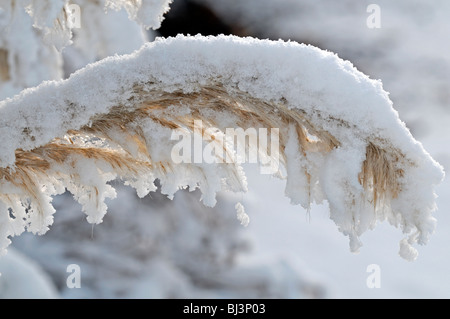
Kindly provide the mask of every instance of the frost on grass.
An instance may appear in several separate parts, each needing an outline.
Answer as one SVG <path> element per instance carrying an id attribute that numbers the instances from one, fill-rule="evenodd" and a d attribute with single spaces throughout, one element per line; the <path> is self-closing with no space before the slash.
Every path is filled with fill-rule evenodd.
<path id="1" fill-rule="evenodd" d="M 159 27 L 163 18 L 162 14 L 168 11 L 171 1 L 165 0 L 155 1 L 71 0 L 0 0 L 0 99 L 12 96 L 24 88 L 38 86 L 43 80 L 60 80 L 64 75 L 64 70 L 85 66 L 85 61 L 93 62 L 98 58 L 116 54 L 127 53 L 139 48 L 145 41 L 145 34 L 141 29 L 141 25 L 154 28 Z M 115 12 L 109 8 L 118 10 L 124 7 L 135 21 L 130 21 L 126 16 L 127 12 Z M 65 56 L 70 59 L 63 59 L 63 47 Z"/>
<path id="2" fill-rule="evenodd" d="M 136 189 L 138 195 L 142 197 L 156 189 L 153 182 L 158 178 L 163 193 L 172 198 L 178 189 L 200 189 L 204 205 L 215 206 L 218 191 L 245 192 L 247 187 L 244 171 L 240 163 L 174 163 L 170 155 L 176 142 L 170 138 L 174 130 L 194 131 L 194 121 L 201 120 L 206 131 L 222 134 L 229 128 L 279 128 L 280 170 L 273 175 L 286 179 L 286 194 L 292 202 L 308 209 L 312 203 L 329 202 L 331 218 L 342 233 L 349 237 L 351 251 L 359 251 L 361 234 L 384 220 L 401 229 L 405 236 L 401 243 L 400 253 L 405 259 L 413 260 L 418 255 L 413 245 L 426 243 L 436 224 L 431 212 L 436 209 L 434 187 L 444 178 L 442 169 L 413 137 L 400 119 L 380 81 L 372 80 L 332 53 L 297 43 L 222 36 L 216 37 L 179 37 L 156 40 L 130 55 L 112 57 L 88 66 L 62 81 L 47 82 L 0 103 L 0 229 L 2 250 L 9 244 L 9 238 L 26 230 L 44 234 L 53 221 L 52 196 L 69 190 L 81 205 L 90 223 L 100 223 L 107 209 L 104 199 L 115 197 L 115 191 L 109 182 L 119 178 Z M 227 153 L 234 154 L 234 149 L 210 136 Z M 247 220 L 242 206 L 237 205 L 236 209 L 243 223 Z M 279 153 L 266 151 L 265 158 Z"/>
<path id="3" fill-rule="evenodd" d="M 155 30 L 159 28 L 164 18 L 163 15 L 169 11 L 172 0 L 105 0 L 105 7 L 113 9 L 117 11 L 125 7 L 130 19 L 135 21 L 143 25 L 147 29 L 151 28 Z"/>
<path id="4" fill-rule="evenodd" d="M 25 87 L 32 87 L 41 83 L 43 79 L 60 79 L 62 76 L 62 58 L 55 48 L 42 40 L 48 38 L 43 34 L 44 22 L 49 19 L 44 19 L 48 15 L 42 16 L 38 20 L 37 7 L 44 6 L 46 2 L 49 6 L 51 1 L 1 0 L 0 3 L 0 99 L 10 96 L 19 92 Z M 56 5 L 58 1 L 56 1 L 52 4 Z"/>

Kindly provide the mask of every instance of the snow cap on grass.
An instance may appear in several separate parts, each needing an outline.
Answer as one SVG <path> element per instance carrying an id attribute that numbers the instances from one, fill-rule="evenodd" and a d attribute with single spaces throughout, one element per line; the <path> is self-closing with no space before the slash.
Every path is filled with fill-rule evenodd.
<path id="1" fill-rule="evenodd" d="M 68 188 L 82 204 L 90 222 L 100 223 L 106 210 L 103 200 L 116 195 L 107 183 L 117 177 L 136 187 L 140 197 L 155 189 L 153 180 L 160 179 L 163 193 L 171 197 L 179 188 L 201 189 L 205 205 L 215 205 L 215 193 L 222 190 L 245 192 L 247 185 L 241 163 L 173 163 L 170 153 L 177 142 L 170 138 L 175 129 L 193 133 L 195 120 L 202 120 L 205 130 L 213 128 L 223 133 L 228 128 L 279 128 L 281 163 L 287 173 L 286 195 L 295 203 L 309 209 L 310 203 L 328 200 L 330 208 L 330 217 L 350 240 L 350 249 L 357 252 L 361 245 L 360 236 L 379 221 L 387 220 L 405 233 L 407 240 L 402 240 L 402 256 L 410 260 L 416 257 L 414 243 L 425 244 L 434 229 L 435 187 L 444 178 L 442 169 L 413 137 L 400 119 L 380 81 L 372 80 L 335 54 L 311 46 L 290 42 L 262 40 L 229 36 L 207 37 L 179 37 L 155 40 L 131 55 L 112 57 L 88 66 L 62 81 L 47 82 L 0 103 L 0 198 L 5 204 L 3 223 L 18 223 L 15 210 L 9 216 L 8 207 L 32 207 L 24 213 L 39 216 L 43 232 L 53 212 L 48 206 L 48 198 Z M 235 152 L 225 143 L 217 145 L 231 154 Z M 263 156 L 270 157 L 277 153 L 262 150 Z M 37 229 L 38 218 L 32 217 L 33 230 Z M 23 230 L 31 227 L 28 218 L 23 224 Z"/>

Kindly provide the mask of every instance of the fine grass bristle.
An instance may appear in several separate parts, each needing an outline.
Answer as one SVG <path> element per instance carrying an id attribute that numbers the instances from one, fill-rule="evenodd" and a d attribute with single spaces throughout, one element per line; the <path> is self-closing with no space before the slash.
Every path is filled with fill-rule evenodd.
<path id="1" fill-rule="evenodd" d="M 369 143 L 366 148 L 366 158 L 363 163 L 359 178 L 361 185 L 365 188 L 366 192 L 371 192 L 373 195 L 373 203 L 375 207 L 377 205 L 387 197 L 396 198 L 401 190 L 400 179 L 403 175 L 403 170 L 395 167 L 402 156 L 397 150 L 390 150 L 390 152 L 377 146 L 372 143 Z"/>

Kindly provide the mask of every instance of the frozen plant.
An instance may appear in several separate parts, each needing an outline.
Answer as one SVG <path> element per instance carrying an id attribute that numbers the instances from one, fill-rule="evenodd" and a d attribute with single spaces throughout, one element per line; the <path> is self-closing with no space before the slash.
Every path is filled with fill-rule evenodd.
<path id="1" fill-rule="evenodd" d="M 286 178 L 286 194 L 292 202 L 309 209 L 311 203 L 328 200 L 330 208 L 330 217 L 350 240 L 350 249 L 357 252 L 361 245 L 359 238 L 363 232 L 374 227 L 378 221 L 385 220 L 402 229 L 406 236 L 401 242 L 400 255 L 410 261 L 417 257 L 413 243 L 425 244 L 434 229 L 435 187 L 443 178 L 443 170 L 413 137 L 400 119 L 380 81 L 372 80 L 332 53 L 298 43 L 226 36 L 210 37 L 178 37 L 158 40 L 129 55 L 110 57 L 82 69 L 66 80 L 47 82 L 0 103 L 0 185 L 1 215 L 0 230 L 3 250 L 9 243 L 8 236 L 18 235 L 26 230 L 41 234 L 47 231 L 53 220 L 52 196 L 69 190 L 81 205 L 90 223 L 101 223 L 107 208 L 104 199 L 115 197 L 115 191 L 109 182 L 118 178 L 135 188 L 140 198 L 157 189 L 152 181 L 160 179 L 162 192 L 171 198 L 181 188 L 201 189 L 203 204 L 214 207 L 218 191 L 246 192 L 245 173 L 239 163 L 172 163 L 171 154 L 174 143 L 170 138 L 173 129 L 182 129 L 192 133 L 194 120 L 202 120 L 205 127 L 213 127 L 223 132 L 229 127 L 280 128 L 280 161 L 284 170 L 275 175 Z M 226 144 L 220 144 L 227 152 L 234 153 Z"/>
<path id="2" fill-rule="evenodd" d="M 75 69 L 84 66 L 86 61 L 92 62 L 110 55 L 127 53 L 139 48 L 146 41 L 146 34 L 140 30 L 141 26 L 147 29 L 158 29 L 163 19 L 163 14 L 168 11 L 171 0 L 64 0 L 0 0 L 0 99 L 12 96 L 25 88 L 37 86 L 41 81 L 62 79 L 64 75 L 64 69 L 70 73 Z M 124 7 L 128 14 L 135 22 L 123 17 L 122 13 L 114 12 Z M 74 5 L 80 10 L 72 10 Z M 69 58 L 64 59 L 64 55 Z"/>

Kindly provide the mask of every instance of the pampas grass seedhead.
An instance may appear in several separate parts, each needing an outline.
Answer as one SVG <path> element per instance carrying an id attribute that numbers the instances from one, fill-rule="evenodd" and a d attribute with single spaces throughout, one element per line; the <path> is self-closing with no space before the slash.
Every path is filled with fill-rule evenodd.
<path id="1" fill-rule="evenodd" d="M 113 198 L 115 193 L 109 182 L 118 178 L 135 188 L 140 198 L 155 190 L 154 180 L 160 180 L 161 192 L 172 198 L 180 188 L 201 189 L 203 204 L 215 206 L 217 192 L 225 190 L 243 193 L 248 189 L 240 151 L 258 151 L 261 170 L 286 179 L 285 193 L 293 203 L 309 209 L 313 203 L 329 202 L 330 217 L 350 239 L 353 251 L 360 246 L 358 237 L 378 221 L 386 219 L 409 235 L 407 242 L 411 244 L 431 233 L 432 213 L 435 204 L 433 187 L 442 179 L 442 170 L 412 137 L 393 111 L 391 101 L 379 82 L 371 80 L 347 62 L 328 52 L 297 44 L 228 37 L 179 37 L 169 39 L 159 39 L 128 56 L 106 59 L 77 72 L 65 81 L 44 83 L 35 90 L 29 90 L 0 105 L 2 113 L 0 167 L 0 210 L 7 210 L 7 224 L 28 220 L 27 213 L 31 211 L 41 215 L 44 229 L 52 216 L 51 197 L 66 190 L 72 192 L 91 222 L 100 223 L 106 210 L 105 198 Z M 202 147 L 212 145 L 218 161 L 213 163 L 197 162 L 174 161 L 172 151 L 184 150 L 184 138 L 179 144 L 171 138 L 185 134 L 191 137 L 203 136 Z M 254 134 L 269 131 L 271 135 L 257 144 Z M 46 117 L 54 108 L 56 115 L 54 123 Z M 16 213 L 23 205 L 34 209 Z M 237 136 L 237 128 L 246 135 L 243 140 Z M 223 47 L 232 48 L 225 54 L 218 54 Z M 195 144 L 186 147 L 198 150 Z M 241 144 L 234 148 L 236 139 Z M 418 202 L 411 200 L 420 195 Z M 201 121 L 201 130 L 196 126 Z"/>
<path id="2" fill-rule="evenodd" d="M 18 149 L 16 153 L 16 161 L 14 166 L 0 169 L 0 179 L 6 180 L 22 190 L 23 196 L 28 197 L 35 201 L 39 200 L 40 178 L 62 173 L 53 170 L 53 166 L 66 164 L 75 159 L 84 158 L 94 163 L 101 161 L 108 164 L 121 176 L 132 176 L 136 179 L 142 170 L 152 170 L 157 167 L 165 173 L 175 164 L 168 162 L 153 162 L 149 150 L 149 145 L 142 126 L 145 120 L 151 120 L 158 126 L 172 130 L 180 128 L 184 128 L 194 132 L 194 120 L 202 120 L 205 130 L 210 127 L 215 127 L 223 131 L 226 129 L 218 119 L 204 116 L 219 112 L 235 120 L 235 126 L 245 129 L 251 127 L 280 128 L 280 150 L 283 163 L 287 162 L 284 151 L 287 140 L 287 126 L 294 125 L 296 129 L 298 142 L 304 156 L 311 152 L 326 154 L 339 147 L 341 143 L 331 133 L 314 124 L 307 114 L 301 110 L 288 108 L 283 102 L 269 103 L 258 99 L 236 89 L 228 90 L 221 85 L 208 85 L 195 92 L 186 94 L 180 91 L 170 93 L 160 90 L 147 90 L 135 85 L 133 101 L 137 101 L 133 107 L 118 105 L 105 114 L 99 114 L 90 119 L 90 123 L 77 130 L 68 130 L 64 138 L 56 138 L 49 143 L 33 150 L 26 151 Z M 398 168 L 398 162 L 402 160 L 402 154 L 396 149 L 381 147 L 369 140 L 366 150 L 366 157 L 361 167 L 359 181 L 375 206 L 396 197 L 401 190 L 402 169 Z M 81 136 L 103 140 L 102 146 L 78 144 L 74 142 Z M 188 106 L 190 113 L 177 113 L 174 107 Z M 228 152 L 233 153 L 224 145 L 220 145 Z M 131 154 L 130 149 L 137 150 L 137 154 Z"/>

